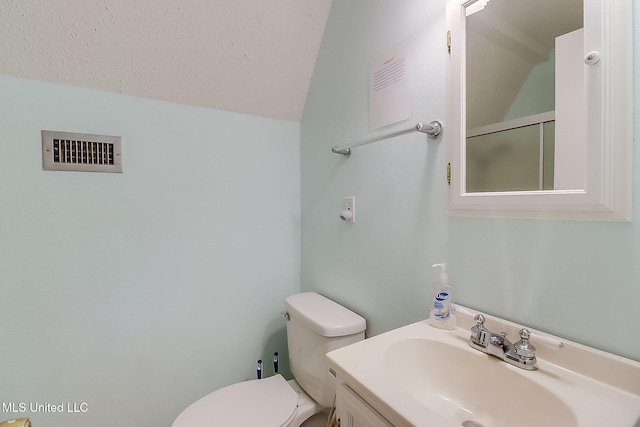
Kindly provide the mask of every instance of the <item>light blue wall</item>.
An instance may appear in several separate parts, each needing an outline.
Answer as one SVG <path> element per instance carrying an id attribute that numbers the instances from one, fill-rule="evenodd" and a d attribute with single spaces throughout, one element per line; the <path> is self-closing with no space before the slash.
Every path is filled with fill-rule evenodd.
<path id="1" fill-rule="evenodd" d="M 299 124 L 137 98 L 53 84 L 0 76 L 0 402 L 88 403 L 86 414 L 26 413 L 36 426 L 168 426 L 187 404 L 223 385 L 255 377 L 255 360 L 279 350 L 286 357 L 284 322 L 279 314 L 286 296 L 299 291 L 300 239 Z M 109 174 L 41 171 L 41 129 L 71 131 L 122 136 L 124 174 Z M 0 412 L 0 421 L 22 415 Z"/>
<path id="2" fill-rule="evenodd" d="M 448 231 L 446 174 L 447 150 L 444 141 L 426 143 L 426 135 L 414 133 L 356 148 L 348 159 L 330 152 L 330 147 L 368 137 L 368 62 L 409 38 L 412 51 L 413 118 L 399 125 L 402 129 L 419 121 L 445 120 L 445 1 L 406 0 L 401 2 L 382 0 L 369 1 L 335 0 L 332 6 L 301 123 L 302 223 L 302 289 L 314 289 L 354 309 L 368 320 L 368 334 L 374 334 L 428 317 L 428 300 L 431 296 L 432 264 L 448 259 Z M 338 218 L 344 196 L 356 196 L 356 224 L 343 224 Z"/>
<path id="3" fill-rule="evenodd" d="M 412 0 L 394 1 L 334 0 L 301 125 L 302 219 L 302 288 L 317 290 L 359 311 L 368 321 L 370 334 L 380 333 L 414 320 L 426 318 L 431 295 L 428 285 L 437 278 L 429 265 L 447 260 L 459 303 L 640 361 L 640 341 L 636 339 L 640 322 L 640 159 L 639 118 L 635 113 L 634 160 L 635 223 L 564 222 L 525 220 L 452 219 L 447 216 L 448 188 L 445 179 L 447 134 L 441 142 L 426 142 L 427 137 L 414 134 L 358 148 L 348 160 L 329 152 L 329 147 L 368 136 L 367 70 L 369 61 L 409 37 L 413 47 L 413 120 L 404 124 L 445 118 L 445 1 Z M 343 196 L 356 196 L 356 225 L 343 224 L 337 218 Z M 640 26 L 634 30 L 635 58 L 639 58 Z M 637 100 L 640 86 L 636 79 L 633 98 Z M 640 13 L 638 1 L 634 3 L 635 19 Z"/>
<path id="4" fill-rule="evenodd" d="M 504 117 L 504 121 L 555 110 L 555 49 L 552 49 L 549 56 L 549 60 L 535 65 L 532 69 L 515 97 L 511 106 Z"/>

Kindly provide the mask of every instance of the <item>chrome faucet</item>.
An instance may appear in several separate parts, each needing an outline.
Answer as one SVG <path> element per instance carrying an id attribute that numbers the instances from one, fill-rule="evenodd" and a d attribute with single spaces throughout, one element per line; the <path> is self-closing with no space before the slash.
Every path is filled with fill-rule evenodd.
<path id="1" fill-rule="evenodd" d="M 498 334 L 486 329 L 484 325 L 485 317 L 481 314 L 477 314 L 474 318 L 476 324 L 471 330 L 472 334 L 469 340 L 469 345 L 475 349 L 502 359 L 508 363 L 526 370 L 535 370 L 538 368 L 535 353 L 535 347 L 528 341 L 531 335 L 530 331 L 525 328 L 520 330 L 520 340 L 513 344 L 506 338 L 507 333 L 503 332 Z"/>

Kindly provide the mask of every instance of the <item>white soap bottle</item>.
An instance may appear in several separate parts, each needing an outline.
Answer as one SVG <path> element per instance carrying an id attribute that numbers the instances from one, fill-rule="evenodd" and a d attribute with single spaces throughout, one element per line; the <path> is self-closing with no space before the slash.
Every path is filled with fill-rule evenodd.
<path id="1" fill-rule="evenodd" d="M 434 288 L 434 294 L 435 292 L 430 314 L 430 324 L 435 327 L 443 329 L 455 329 L 457 320 L 453 312 L 452 287 L 448 282 L 448 276 L 446 273 L 446 263 L 433 264 L 433 268 L 440 267 L 439 281 Z"/>

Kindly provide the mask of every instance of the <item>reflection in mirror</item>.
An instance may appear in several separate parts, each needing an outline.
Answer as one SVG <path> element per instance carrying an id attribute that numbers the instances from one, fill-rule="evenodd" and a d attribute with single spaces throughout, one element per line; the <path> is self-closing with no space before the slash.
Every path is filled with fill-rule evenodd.
<path id="1" fill-rule="evenodd" d="M 512 191 L 516 190 L 529 191 L 553 189 L 554 133 L 554 121 L 549 121 L 516 127 L 508 127 L 502 130 L 470 136 L 468 131 L 466 143 L 467 192 L 498 191 Z"/>
<path id="2" fill-rule="evenodd" d="M 575 130 L 584 127 L 583 14 L 582 0 L 539 0 L 527 2 L 508 0 L 492 0 L 484 2 L 484 8 L 467 8 L 466 15 L 466 192 L 522 191 L 584 188 L 584 135 Z"/>

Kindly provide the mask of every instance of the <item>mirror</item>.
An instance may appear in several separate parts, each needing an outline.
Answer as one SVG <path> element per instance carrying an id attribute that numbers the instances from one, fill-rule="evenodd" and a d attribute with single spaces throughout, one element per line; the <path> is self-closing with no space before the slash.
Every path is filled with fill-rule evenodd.
<path id="1" fill-rule="evenodd" d="M 631 0 L 611 2 L 604 0 L 537 0 L 528 2 L 508 0 L 447 0 L 447 15 L 449 30 L 448 80 L 448 121 L 451 162 L 451 214 L 461 216 L 497 216 L 621 220 L 630 220 L 631 202 L 632 89 L 631 34 Z"/>
<path id="2" fill-rule="evenodd" d="M 474 11 L 467 8 L 465 23 L 466 87 L 466 192 L 473 192 L 572 189 L 583 189 L 584 158 L 573 155 L 569 161 L 561 161 L 562 149 L 556 156 L 556 146 L 577 145 L 572 152 L 584 152 L 584 136 L 565 131 L 566 126 L 573 129 L 584 114 L 583 89 L 583 0 L 539 0 L 532 2 L 505 0 L 491 0 L 481 9 Z M 573 171 L 576 179 L 569 183 L 564 177 Z M 567 169 L 555 176 L 556 160 L 559 168 Z"/>

